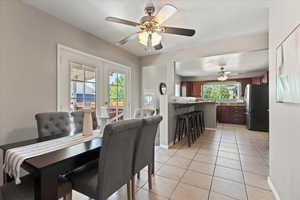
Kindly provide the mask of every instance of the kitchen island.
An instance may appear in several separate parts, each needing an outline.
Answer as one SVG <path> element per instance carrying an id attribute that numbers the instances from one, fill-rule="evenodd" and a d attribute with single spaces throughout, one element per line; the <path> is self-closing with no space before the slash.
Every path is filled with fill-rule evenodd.
<path id="1" fill-rule="evenodd" d="M 177 98 L 175 99 L 168 99 L 168 101 L 165 101 L 165 110 L 162 110 L 162 114 L 165 120 L 164 120 L 162 128 L 160 132 L 161 132 L 160 141 L 161 146 L 168 148 L 169 147 L 173 144 L 176 126 L 177 115 L 178 115 L 194 111 L 203 111 L 204 113 L 204 120 L 206 128 L 207 129 L 215 130 L 217 127 L 217 121 L 216 116 L 217 106 L 216 102 L 210 101 L 204 101 L 198 100 L 188 101 L 185 99 Z"/>

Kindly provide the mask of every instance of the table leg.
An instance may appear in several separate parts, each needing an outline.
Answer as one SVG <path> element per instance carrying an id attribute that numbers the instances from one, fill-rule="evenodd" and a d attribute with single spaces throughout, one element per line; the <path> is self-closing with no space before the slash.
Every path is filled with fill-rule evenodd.
<path id="1" fill-rule="evenodd" d="M 53 173 L 49 170 L 44 170 L 39 174 L 40 175 L 35 177 L 35 200 L 56 200 L 58 199 L 57 192 L 58 182 L 57 175 Z"/>

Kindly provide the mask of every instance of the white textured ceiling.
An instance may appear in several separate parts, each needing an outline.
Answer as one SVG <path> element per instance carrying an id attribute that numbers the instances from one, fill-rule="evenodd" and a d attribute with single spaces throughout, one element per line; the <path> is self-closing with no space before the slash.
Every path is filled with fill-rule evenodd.
<path id="1" fill-rule="evenodd" d="M 232 72 L 231 76 L 242 77 L 246 74 L 251 74 L 259 72 L 264 72 L 268 70 L 268 64 L 269 66 L 268 57 L 268 50 L 263 50 L 261 51 L 256 51 L 230 54 L 201 58 L 193 60 L 180 62 L 176 62 L 176 73 L 181 76 L 186 77 L 193 77 L 206 78 L 204 79 L 210 78 L 217 77 L 218 73 L 220 70 L 220 62 L 225 63 L 224 70 Z"/>
<path id="2" fill-rule="evenodd" d="M 268 8 L 270 0 L 175 0 L 169 1 L 163 0 L 153 0 L 154 4 L 159 8 L 166 3 L 171 3 L 178 8 L 178 12 L 163 24 L 166 25 L 196 29 L 196 34 L 193 38 L 164 34 L 163 39 L 163 48 L 162 52 L 166 52 L 184 48 L 210 41 L 259 32 L 263 32 L 268 30 Z M 134 21 L 138 21 L 144 14 L 144 7 L 150 0 L 21 0 L 54 16 L 83 30 L 91 33 L 109 42 L 114 43 L 121 39 L 138 30 L 136 28 L 107 22 L 103 19 L 108 16 L 114 16 Z M 136 41 L 132 41 L 122 47 L 132 53 L 139 56 L 144 56 L 155 52 L 146 52 L 142 46 Z"/>

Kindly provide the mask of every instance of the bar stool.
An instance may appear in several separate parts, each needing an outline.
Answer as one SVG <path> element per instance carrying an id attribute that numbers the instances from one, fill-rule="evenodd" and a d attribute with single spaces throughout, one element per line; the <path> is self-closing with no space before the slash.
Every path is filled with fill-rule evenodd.
<path id="1" fill-rule="evenodd" d="M 199 116 L 199 121 L 201 128 L 201 132 L 202 134 L 205 130 L 205 126 L 204 113 L 203 111 L 197 111 Z"/>
<path id="2" fill-rule="evenodd" d="M 187 137 L 189 147 L 190 146 L 191 146 L 193 130 L 193 124 L 191 118 L 192 120 L 190 113 L 183 113 L 185 114 L 181 114 L 177 115 L 177 119 L 175 132 L 174 139 L 174 144 L 175 144 L 177 139 L 178 143 L 180 141 L 185 137 Z"/>

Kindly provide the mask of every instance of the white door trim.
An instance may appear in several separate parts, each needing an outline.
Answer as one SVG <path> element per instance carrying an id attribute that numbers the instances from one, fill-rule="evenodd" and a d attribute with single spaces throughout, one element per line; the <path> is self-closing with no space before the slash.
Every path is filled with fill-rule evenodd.
<path id="1" fill-rule="evenodd" d="M 115 65 L 114 66 L 114 67 L 124 71 L 127 71 L 129 75 L 128 80 L 128 102 L 131 102 L 131 92 L 132 72 L 130 67 L 111 61 L 91 54 L 72 48 L 58 43 L 57 46 L 57 75 L 56 79 L 57 95 L 57 101 L 56 103 L 57 111 L 61 110 L 60 106 L 61 98 L 61 87 L 60 89 L 61 82 L 60 82 L 62 77 L 61 76 L 60 71 L 62 67 L 62 53 L 63 51 L 70 52 L 76 54 L 92 59 L 102 62 L 103 62 L 103 65 L 101 71 L 103 72 L 109 70 L 108 68 L 107 70 L 107 64 Z M 101 77 L 100 83 L 103 84 L 101 83 L 107 84 L 106 79 L 106 74 L 102 74 Z M 104 96 L 106 95 L 101 95 L 102 100 L 100 101 L 104 102 L 105 101 Z M 106 85 L 105 88 L 107 88 Z"/>

